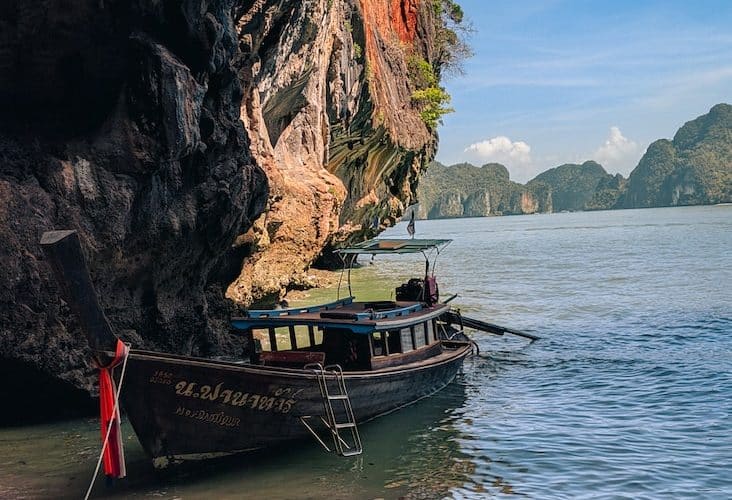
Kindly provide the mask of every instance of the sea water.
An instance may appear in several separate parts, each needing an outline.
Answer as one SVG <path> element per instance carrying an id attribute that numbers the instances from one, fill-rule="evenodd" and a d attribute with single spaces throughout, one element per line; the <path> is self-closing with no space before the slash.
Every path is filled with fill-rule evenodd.
<path id="1" fill-rule="evenodd" d="M 269 452 L 178 468 L 162 473 L 153 471 L 127 424 L 125 428 L 129 477 L 110 488 L 100 479 L 94 490 L 95 497 L 218 498 L 479 498 L 492 497 L 571 498 L 732 498 L 732 205 L 425 221 L 417 221 L 417 237 L 454 239 L 435 261 L 442 297 L 458 293 L 453 302 L 465 315 L 534 333 L 542 338 L 536 342 L 475 332 L 481 356 L 468 359 L 457 380 L 440 393 L 403 410 L 361 426 L 364 452 L 360 457 L 340 458 L 322 452 L 315 441 Z M 93 418 L 38 426 L 0 429 L 0 497 L 81 497 L 86 490 L 98 452 L 99 431 Z M 353 272 L 354 293 L 361 297 L 388 292 L 403 280 L 424 273 L 421 255 L 362 260 L 363 267 Z M 332 299 L 336 290 L 312 291 L 309 300 Z M 404 222 L 382 236 L 406 237 Z"/>

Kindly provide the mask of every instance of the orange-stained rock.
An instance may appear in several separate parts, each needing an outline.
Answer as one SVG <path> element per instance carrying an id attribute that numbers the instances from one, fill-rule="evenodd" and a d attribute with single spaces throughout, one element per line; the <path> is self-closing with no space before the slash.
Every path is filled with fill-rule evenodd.
<path id="1" fill-rule="evenodd" d="M 437 139 L 425 125 L 411 99 L 412 89 L 407 70 L 407 59 L 415 53 L 429 61 L 433 19 L 419 0 L 323 0 L 293 4 L 283 10 L 277 1 L 259 1 L 244 13 L 238 27 L 245 54 L 240 76 L 246 87 L 241 117 L 250 136 L 252 153 L 270 180 L 270 199 L 267 210 L 254 225 L 259 238 L 252 255 L 244 261 L 239 277 L 230 285 L 226 296 L 246 305 L 263 298 L 280 299 L 322 252 L 337 240 L 377 234 L 370 224 L 378 217 L 380 230 L 395 222 L 413 200 L 417 179 L 434 154 Z"/>

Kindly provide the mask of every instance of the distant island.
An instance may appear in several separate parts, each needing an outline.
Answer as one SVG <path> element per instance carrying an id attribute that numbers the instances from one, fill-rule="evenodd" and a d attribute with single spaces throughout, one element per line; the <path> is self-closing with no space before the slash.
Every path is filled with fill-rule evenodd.
<path id="1" fill-rule="evenodd" d="M 597 162 L 587 161 L 581 164 L 565 164 L 545 171 L 524 185 L 510 180 L 508 170 L 502 164 L 490 163 L 479 167 L 466 163 L 446 166 L 434 161 L 421 180 L 417 191 L 419 202 L 416 214 L 418 218 L 428 219 L 615 209 L 714 204 L 732 201 L 732 106 L 723 103 L 714 106 L 708 113 L 688 122 L 679 129 L 672 140 L 660 139 L 651 144 L 627 180 L 621 174 L 611 175 Z"/>

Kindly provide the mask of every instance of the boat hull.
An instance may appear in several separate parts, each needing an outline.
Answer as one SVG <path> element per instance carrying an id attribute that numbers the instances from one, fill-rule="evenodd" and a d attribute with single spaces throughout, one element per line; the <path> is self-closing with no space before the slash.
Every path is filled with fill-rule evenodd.
<path id="1" fill-rule="evenodd" d="M 129 419 L 145 451 L 161 466 L 172 459 L 200 458 L 268 447 L 310 436 L 300 417 L 324 415 L 324 406 L 316 375 L 312 371 L 220 362 L 138 351 L 130 354 L 120 397 Z M 356 421 L 361 423 L 410 404 L 441 389 L 452 381 L 470 350 L 470 346 L 466 344 L 447 348 L 438 356 L 402 367 L 369 372 L 345 372 L 344 377 Z M 338 420 L 345 419 L 339 400 L 332 403 Z M 330 387 L 336 387 L 335 377 L 330 377 Z"/>

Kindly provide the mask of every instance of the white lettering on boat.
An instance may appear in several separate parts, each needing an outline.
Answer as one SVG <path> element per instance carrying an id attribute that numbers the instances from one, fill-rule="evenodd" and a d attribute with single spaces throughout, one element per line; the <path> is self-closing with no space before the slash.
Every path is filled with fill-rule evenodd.
<path id="1" fill-rule="evenodd" d="M 204 410 L 193 410 L 180 406 L 175 410 L 175 415 L 187 417 L 188 418 L 200 420 L 209 423 L 226 427 L 236 427 L 240 426 L 240 419 L 226 414 L 224 412 L 210 413 Z"/>
<path id="2" fill-rule="evenodd" d="M 150 383 L 166 385 L 171 385 L 172 383 L 173 373 L 168 371 L 160 370 L 156 370 L 154 374 L 150 377 L 149 381 Z"/>
<path id="3" fill-rule="evenodd" d="M 239 407 L 247 407 L 253 410 L 262 411 L 270 411 L 278 413 L 288 413 L 296 402 L 296 398 L 304 389 L 295 390 L 291 388 L 277 388 L 272 396 L 250 393 L 244 393 L 225 388 L 221 382 L 215 386 L 205 385 L 199 385 L 198 383 L 181 380 L 175 386 L 175 391 L 177 395 Z"/>

